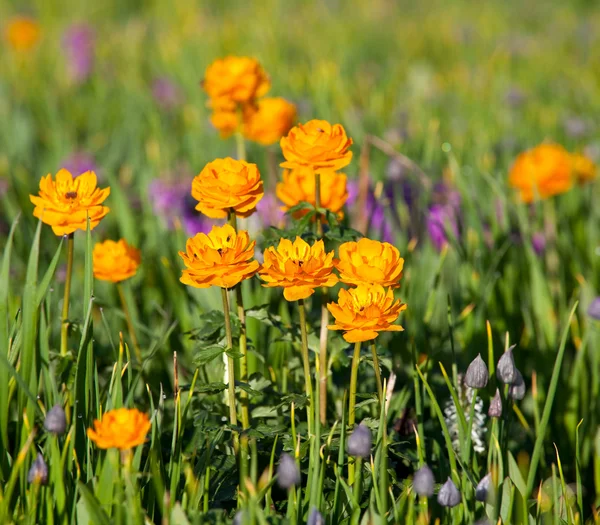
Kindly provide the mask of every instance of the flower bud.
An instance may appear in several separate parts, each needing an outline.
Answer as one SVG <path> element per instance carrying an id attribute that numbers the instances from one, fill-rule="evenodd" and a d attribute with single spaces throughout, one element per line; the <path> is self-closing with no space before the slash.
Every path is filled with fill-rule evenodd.
<path id="1" fill-rule="evenodd" d="M 526 391 L 526 386 L 522 375 L 518 369 L 516 369 L 516 378 L 514 382 L 510 386 L 508 391 L 508 395 L 512 398 L 516 400 L 521 400 L 525 397 Z"/>
<path id="2" fill-rule="evenodd" d="M 325 525 L 325 521 L 323 515 L 314 507 L 312 507 L 307 521 L 307 525 Z"/>
<path id="3" fill-rule="evenodd" d="M 596 297 L 591 303 L 587 311 L 588 316 L 592 318 L 592 319 L 599 320 L 600 322 L 600 297 Z"/>
<path id="4" fill-rule="evenodd" d="M 242 509 L 238 511 L 237 511 L 235 515 L 233 520 L 232 525 L 244 525 L 248 522 L 246 521 L 249 517 L 247 510 L 243 509 Z"/>
<path id="5" fill-rule="evenodd" d="M 460 493 L 458 489 L 449 476 L 447 481 L 443 484 L 438 494 L 437 500 L 440 505 L 444 507 L 454 507 L 458 505 L 461 501 L 461 497 Z"/>
<path id="6" fill-rule="evenodd" d="M 38 453 L 36 458 L 32 464 L 30 469 L 28 473 L 28 482 L 33 484 L 46 485 L 48 481 L 48 468 L 46 463 L 42 455 Z"/>
<path id="7" fill-rule="evenodd" d="M 278 483 L 281 488 L 288 489 L 292 488 L 294 486 L 299 484 L 301 480 L 301 475 L 298 467 L 294 459 L 289 454 L 285 453 L 281 456 L 279 465 L 277 469 Z"/>
<path id="8" fill-rule="evenodd" d="M 490 403 L 488 411 L 488 417 L 500 418 L 502 415 L 502 402 L 500 394 L 498 387 L 495 394 Z"/>
<path id="9" fill-rule="evenodd" d="M 66 429 L 66 415 L 61 405 L 57 404 L 51 409 L 47 413 L 44 422 L 44 426 L 47 431 L 54 434 L 59 435 L 64 433 Z"/>
<path id="10" fill-rule="evenodd" d="M 479 354 L 470 364 L 464 377 L 464 381 L 465 385 L 471 388 L 480 389 L 485 388 L 487 385 L 489 377 L 488 369 L 480 354 Z"/>
<path id="11" fill-rule="evenodd" d="M 372 444 L 372 437 L 370 429 L 365 425 L 361 423 L 361 424 L 357 426 L 347 440 L 347 450 L 349 455 L 365 458 L 370 456 Z"/>
<path id="12" fill-rule="evenodd" d="M 429 497 L 433 495 L 435 481 L 433 473 L 430 468 L 426 465 L 425 465 L 415 472 L 413 479 L 413 491 L 420 496 L 424 496 Z"/>
<path id="13" fill-rule="evenodd" d="M 483 502 L 487 500 L 489 490 L 491 483 L 491 474 L 489 473 L 482 478 L 476 487 L 475 492 L 475 496 L 476 500 Z"/>
<path id="14" fill-rule="evenodd" d="M 497 373 L 498 377 L 503 383 L 507 384 L 511 384 L 515 381 L 517 369 L 516 368 L 512 351 L 515 345 L 513 345 L 505 352 L 499 360 L 497 364 Z"/>

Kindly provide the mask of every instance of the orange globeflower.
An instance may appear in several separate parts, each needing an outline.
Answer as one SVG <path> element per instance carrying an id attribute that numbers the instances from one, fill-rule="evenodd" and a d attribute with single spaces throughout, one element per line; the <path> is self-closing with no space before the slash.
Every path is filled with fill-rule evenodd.
<path id="1" fill-rule="evenodd" d="M 286 210 L 302 202 L 308 202 L 314 206 L 316 202 L 315 187 L 315 177 L 312 170 L 304 168 L 283 171 L 283 182 L 277 183 L 276 190 L 277 196 L 286 206 L 282 209 Z M 344 217 L 342 209 L 348 197 L 347 186 L 347 178 L 345 174 L 329 170 L 320 171 L 321 184 L 320 205 L 338 215 L 339 219 Z M 308 212 L 304 210 L 295 214 L 295 218 L 300 217 Z"/>
<path id="2" fill-rule="evenodd" d="M 39 23 L 35 20 L 28 17 L 18 16 L 10 20 L 5 29 L 5 35 L 6 39 L 13 49 L 20 52 L 27 51 L 34 47 L 38 41 L 41 33 Z"/>
<path id="3" fill-rule="evenodd" d="M 70 234 L 79 229 L 85 231 L 87 227 L 87 218 L 90 218 L 90 229 L 95 228 L 103 217 L 109 212 L 109 208 L 101 205 L 110 193 L 110 188 L 98 189 L 96 174 L 90 170 L 74 178 L 70 172 L 62 168 L 56 175 L 56 181 L 51 180 L 53 175 L 49 174 L 40 180 L 39 196 L 30 195 L 30 200 L 35 206 L 33 215 L 52 227 L 53 231 L 56 235 L 63 235 Z"/>
<path id="4" fill-rule="evenodd" d="M 284 287 L 284 298 L 289 301 L 293 301 L 306 298 L 313 294 L 315 288 L 323 286 L 334 286 L 337 282 L 337 278 L 333 273 L 333 260 L 334 252 L 325 253 L 324 242 L 320 240 L 311 246 L 298 236 L 293 243 L 288 239 L 281 239 L 277 248 L 271 246 L 265 250 L 263 266 L 259 274 L 265 282 L 264 287 Z"/>
<path id="5" fill-rule="evenodd" d="M 256 165 L 230 158 L 217 159 L 207 164 L 201 172 L 193 179 L 191 195 L 199 202 L 195 209 L 211 218 L 225 218 L 229 210 L 233 210 L 239 217 L 247 217 L 254 213 L 257 204 L 264 195 L 263 185 L 260 174 Z"/>
<path id="6" fill-rule="evenodd" d="M 135 409 L 119 408 L 104 413 L 101 419 L 94 421 L 94 428 L 87 428 L 87 436 L 101 449 L 116 448 L 123 450 L 132 448 L 144 443 L 148 432 L 151 427 L 151 423 L 147 414 Z"/>
<path id="7" fill-rule="evenodd" d="M 349 285 L 376 284 L 387 287 L 397 288 L 402 275 L 404 260 L 400 255 L 399 250 L 389 243 L 363 238 L 356 242 L 347 242 L 340 245 L 339 250 L 340 257 L 333 262 L 340 275 L 340 281 Z"/>
<path id="8" fill-rule="evenodd" d="M 385 290 L 381 285 L 360 285 L 348 290 L 340 289 L 337 303 L 331 303 L 326 306 L 335 319 L 335 324 L 327 326 L 331 330 L 344 330 L 343 338 L 350 343 L 361 342 L 375 339 L 380 331 L 403 331 L 403 327 L 393 324 L 399 316 L 400 312 L 406 309 L 406 305 L 399 300 L 395 301 L 392 289 Z"/>
<path id="9" fill-rule="evenodd" d="M 536 198 L 545 199 L 566 192 L 571 188 L 573 183 L 571 155 L 560 145 L 552 144 L 542 144 L 532 149 L 521 153 L 516 159 L 511 169 L 509 180 L 511 186 L 519 190 L 521 200 L 526 203 L 531 203 Z"/>
<path id="10" fill-rule="evenodd" d="M 572 159 L 574 175 L 576 179 L 579 184 L 583 184 L 591 181 L 595 178 L 596 174 L 596 167 L 591 159 L 581 154 L 573 154 Z"/>
<path id="11" fill-rule="evenodd" d="M 219 105 L 211 104 L 213 111 L 210 118 L 211 124 L 218 130 L 222 138 L 227 138 L 239 129 L 240 125 L 240 116 L 236 108 L 236 104 L 233 102 Z"/>
<path id="12" fill-rule="evenodd" d="M 267 93 L 270 87 L 270 80 L 260 64 L 256 59 L 247 57 L 228 56 L 211 63 L 206 70 L 202 86 L 214 103 L 219 104 L 232 101 L 238 104 L 246 104 Z"/>
<path id="13" fill-rule="evenodd" d="M 265 145 L 270 145 L 278 141 L 290 130 L 296 118 L 296 106 L 283 98 L 277 97 L 275 98 L 265 98 L 258 101 L 256 110 L 247 112 L 244 116 L 244 136 L 250 140 Z"/>
<path id="14" fill-rule="evenodd" d="M 115 283 L 125 280 L 135 275 L 141 262 L 141 251 L 127 244 L 126 240 L 122 239 L 117 242 L 111 240 L 107 240 L 94 246 L 93 253 L 93 274 L 98 279 L 108 281 Z"/>
<path id="15" fill-rule="evenodd" d="M 338 170 L 351 163 L 352 153 L 349 148 L 353 143 L 352 139 L 348 138 L 344 129 L 340 124 L 332 125 L 328 122 L 323 120 L 312 120 L 304 124 L 300 124 L 290 130 L 287 136 L 281 138 L 280 145 L 286 161 L 280 165 L 286 168 L 298 168 L 307 167 L 317 171 L 325 169 Z"/>
<path id="16" fill-rule="evenodd" d="M 224 288 L 232 288 L 240 282 L 253 276 L 259 268 L 259 263 L 253 259 L 254 253 L 255 241 L 250 241 L 248 232 L 242 231 L 236 232 L 234 228 L 228 224 L 223 226 L 214 226 L 209 234 L 199 233 L 192 238 L 188 239 L 186 245 L 186 252 L 179 251 L 186 267 L 183 271 L 180 281 L 185 284 L 199 288 L 207 288 L 214 285 Z"/>

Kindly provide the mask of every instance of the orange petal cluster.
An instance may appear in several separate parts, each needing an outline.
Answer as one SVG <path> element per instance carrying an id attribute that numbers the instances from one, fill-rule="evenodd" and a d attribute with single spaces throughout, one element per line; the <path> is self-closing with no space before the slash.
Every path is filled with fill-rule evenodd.
<path id="1" fill-rule="evenodd" d="M 108 281 L 115 283 L 125 280 L 135 275 L 141 262 L 141 251 L 127 244 L 123 238 L 116 242 L 111 240 L 107 240 L 94 246 L 93 253 L 93 270 L 94 276 L 98 279 Z"/>
<path id="2" fill-rule="evenodd" d="M 593 180 L 596 176 L 596 167 L 592 160 L 584 155 L 580 154 L 573 154 L 572 159 L 574 175 L 576 179 L 579 184 L 584 184 Z"/>
<path id="3" fill-rule="evenodd" d="M 281 239 L 277 247 L 270 247 L 265 250 L 263 266 L 259 274 L 265 282 L 264 287 L 284 287 L 284 298 L 289 301 L 304 299 L 313 294 L 315 288 L 325 286 L 329 287 L 335 285 L 339 279 L 333 274 L 333 264 L 334 252 L 325 253 L 324 242 L 320 240 L 311 246 L 298 236 L 293 243 L 288 239 Z"/>
<path id="4" fill-rule="evenodd" d="M 258 100 L 256 110 L 247 111 L 244 116 L 243 135 L 250 140 L 266 146 L 273 144 L 280 140 L 290 129 L 293 125 L 296 118 L 296 106 L 281 97 L 265 98 Z"/>
<path id="5" fill-rule="evenodd" d="M 115 448 L 122 450 L 130 449 L 144 443 L 147 435 L 151 427 L 151 423 L 147 414 L 135 409 L 120 408 L 104 413 L 101 419 L 94 421 L 94 428 L 87 428 L 87 436 L 95 443 L 97 447 L 102 449 Z"/>
<path id="6" fill-rule="evenodd" d="M 28 51 L 34 47 L 38 41 L 41 33 L 40 28 L 40 24 L 35 20 L 28 17 L 18 16 L 10 20 L 5 29 L 5 37 L 10 46 L 16 51 L 21 52 Z"/>
<path id="7" fill-rule="evenodd" d="M 280 166 L 287 168 L 309 168 L 316 172 L 325 169 L 338 170 L 346 166 L 351 162 L 352 154 L 349 148 L 353 143 L 352 139 L 347 137 L 345 130 L 340 124 L 333 125 L 324 120 L 312 120 L 304 124 L 300 124 L 290 130 L 287 136 L 281 138 L 280 144 L 285 160 Z"/>
<path id="8" fill-rule="evenodd" d="M 86 230 L 88 216 L 90 220 L 90 229 L 94 229 L 109 211 L 108 207 L 101 205 L 110 193 L 110 188 L 101 189 L 97 188 L 97 178 L 94 172 L 88 171 L 74 178 L 70 172 L 62 168 L 56 175 L 56 182 L 50 174 L 40 180 L 38 196 L 30 195 L 30 200 L 35 206 L 33 215 L 52 227 L 53 232 L 57 235 L 64 235 L 72 233 L 77 230 Z"/>
<path id="9" fill-rule="evenodd" d="M 209 234 L 200 233 L 186 241 L 186 252 L 179 252 L 186 267 L 183 271 L 180 280 L 184 284 L 199 288 L 207 288 L 214 285 L 224 288 L 232 288 L 240 282 L 253 276 L 259 268 L 259 263 L 253 259 L 254 253 L 255 241 L 250 241 L 248 232 L 244 231 L 237 232 L 231 225 L 214 226 Z"/>
<path id="10" fill-rule="evenodd" d="M 192 183 L 192 195 L 198 202 L 196 209 L 211 218 L 223 218 L 227 216 L 228 211 L 232 210 L 237 216 L 246 217 L 254 213 L 257 204 L 264 195 L 263 185 L 257 165 L 229 158 L 224 159 L 217 159 L 207 164 L 199 175 L 195 177 Z"/>
<path id="11" fill-rule="evenodd" d="M 337 303 L 331 303 L 326 306 L 336 321 L 327 327 L 331 330 L 344 330 L 343 338 L 350 343 L 361 342 L 374 339 L 378 336 L 380 331 L 403 331 L 402 326 L 393 324 L 398 319 L 400 312 L 406 309 L 406 305 L 399 300 L 394 300 L 393 291 L 390 287 L 387 291 L 380 285 L 361 285 L 348 290 L 340 289 Z"/>

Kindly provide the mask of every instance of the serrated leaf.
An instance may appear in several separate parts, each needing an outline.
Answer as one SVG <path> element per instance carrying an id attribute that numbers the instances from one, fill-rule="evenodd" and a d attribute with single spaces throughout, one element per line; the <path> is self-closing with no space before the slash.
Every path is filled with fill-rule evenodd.
<path id="1" fill-rule="evenodd" d="M 202 348 L 196 351 L 194 357 L 194 363 L 199 366 L 210 362 L 221 355 L 225 350 L 225 349 L 222 345 L 214 344 Z"/>

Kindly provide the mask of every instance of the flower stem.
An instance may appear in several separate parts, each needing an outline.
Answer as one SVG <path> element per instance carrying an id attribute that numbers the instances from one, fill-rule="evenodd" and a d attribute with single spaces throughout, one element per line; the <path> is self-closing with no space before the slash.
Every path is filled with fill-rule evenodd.
<path id="1" fill-rule="evenodd" d="M 329 316 L 329 312 L 327 308 L 327 292 L 326 288 L 322 288 L 321 293 L 321 298 L 322 302 L 321 307 L 320 347 L 319 358 L 319 400 L 320 420 L 322 425 L 326 425 L 327 403 L 327 390 L 328 368 L 327 353 L 328 331 L 327 327 Z"/>
<path id="2" fill-rule="evenodd" d="M 62 313 L 61 322 L 61 355 L 66 356 L 68 349 L 68 332 L 69 324 L 68 320 L 69 312 L 69 303 L 72 275 L 74 252 L 74 233 L 70 233 L 68 236 L 67 259 L 67 266 Z"/>
<path id="3" fill-rule="evenodd" d="M 349 399 L 349 415 L 348 424 L 351 430 L 353 429 L 355 424 L 355 409 L 356 399 L 357 379 L 358 367 L 360 359 L 360 353 L 361 343 L 356 341 L 354 348 L 353 358 L 351 368 L 350 388 Z M 351 486 L 354 482 L 355 466 L 353 461 L 351 461 L 348 466 L 348 481 Z"/>
<path id="4" fill-rule="evenodd" d="M 320 209 L 321 205 L 321 180 L 320 173 L 314 172 L 315 182 L 315 208 Z M 320 214 L 317 214 L 316 221 L 317 236 L 320 238 L 323 234 L 321 218 Z"/>
<path id="5" fill-rule="evenodd" d="M 382 403 L 383 397 L 383 391 L 379 361 L 374 339 L 371 343 L 371 349 L 373 361 L 373 365 L 375 372 L 377 386 L 378 398 L 380 403 Z"/>
<path id="6" fill-rule="evenodd" d="M 123 288 L 122 283 L 117 283 L 117 288 L 119 295 L 123 311 L 124 312 L 128 329 L 133 345 L 135 353 L 137 359 L 139 364 L 143 363 L 142 362 L 142 358 L 141 351 L 137 338 L 133 324 L 130 312 L 125 296 Z"/>
<path id="7" fill-rule="evenodd" d="M 235 384 L 234 361 L 232 357 L 228 355 L 227 357 L 228 363 L 228 394 L 229 402 L 230 422 L 232 426 L 237 426 L 237 418 L 235 396 Z M 221 287 L 225 323 L 225 327 L 227 342 L 227 350 L 231 350 L 233 347 L 233 341 L 229 308 L 229 303 L 226 289 Z M 238 444 L 238 439 L 237 432 L 234 431 L 234 445 L 237 450 Z"/>
<path id="8" fill-rule="evenodd" d="M 302 344 L 301 345 L 302 356 L 305 380 L 305 392 L 308 399 L 307 413 L 308 423 L 308 432 L 311 433 L 314 406 L 312 400 L 312 388 L 309 356 L 307 332 L 307 327 L 305 306 L 304 299 L 299 299 L 298 304 L 300 317 L 301 339 Z"/>
<path id="9" fill-rule="evenodd" d="M 246 161 L 246 151 L 244 137 L 241 131 L 241 125 L 239 130 L 235 132 L 236 148 L 236 152 L 237 160 Z"/>

